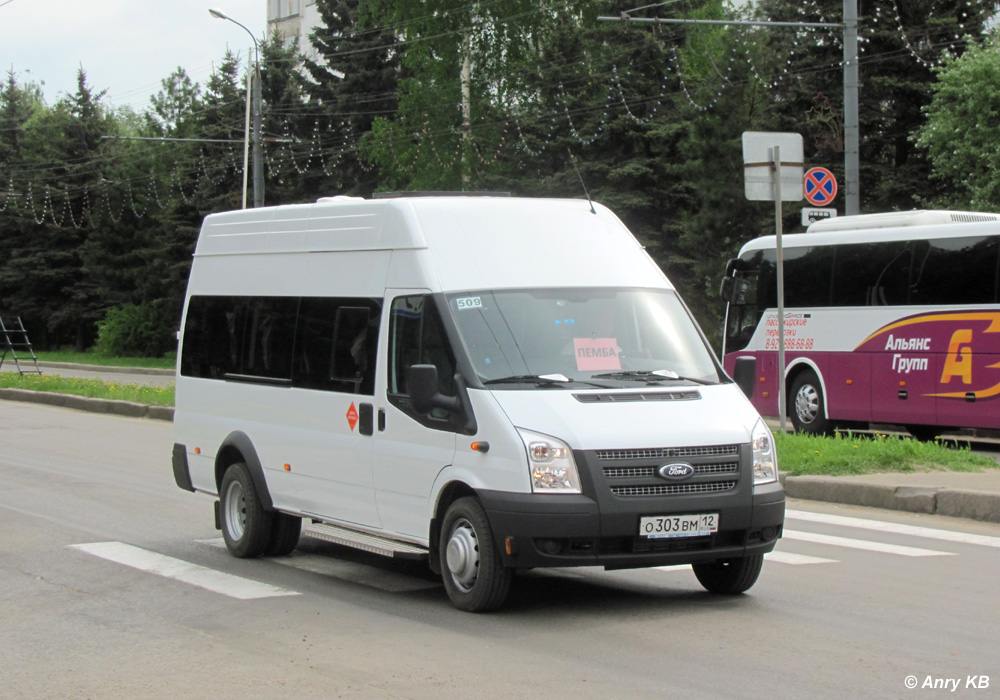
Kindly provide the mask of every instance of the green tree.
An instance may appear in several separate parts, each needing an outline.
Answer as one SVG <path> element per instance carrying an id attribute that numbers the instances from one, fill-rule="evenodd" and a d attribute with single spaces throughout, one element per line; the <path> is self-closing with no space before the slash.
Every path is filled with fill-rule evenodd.
<path id="1" fill-rule="evenodd" d="M 915 0 L 903 3 L 892 0 L 875 0 L 860 4 L 859 35 L 862 39 L 860 107 L 861 209 L 866 212 L 889 211 L 916 207 L 936 197 L 936 187 L 930 183 L 930 167 L 924 153 L 916 148 L 912 136 L 923 124 L 922 108 L 930 103 L 935 67 L 946 55 L 962 55 L 970 38 L 980 37 L 985 23 L 1000 7 L 995 0 Z M 842 39 L 840 32 L 776 29 L 767 33 L 775 62 L 769 70 L 778 80 L 770 93 L 770 120 L 775 131 L 796 131 L 806 136 L 806 162 L 830 167 L 841 179 L 843 175 L 843 146 L 837 137 L 839 126 L 836 117 L 843 114 Z M 761 0 L 760 13 L 777 21 L 838 22 L 842 19 L 843 0 L 818 0 L 804 5 L 797 0 Z"/>
<path id="2" fill-rule="evenodd" d="M 371 195 L 381 184 L 382 170 L 379 166 L 360 160 L 359 143 L 371 130 L 376 118 L 390 118 L 398 108 L 397 92 L 400 70 L 401 42 L 393 27 L 382 24 L 383 15 L 375 10 L 363 13 L 360 0 L 317 0 L 316 5 L 324 24 L 316 28 L 310 38 L 319 60 L 304 60 L 306 82 L 304 88 L 309 98 L 308 105 L 299 105 L 305 118 L 300 122 L 303 129 L 311 129 L 311 141 L 315 149 L 310 155 L 304 187 L 314 194 Z"/>
<path id="3" fill-rule="evenodd" d="M 937 82 L 932 86 L 932 102 L 925 108 L 926 122 L 918 131 L 917 145 L 926 151 L 934 173 L 934 185 L 947 192 L 947 196 L 929 197 L 929 201 L 943 208 L 963 208 L 986 211 L 1000 211 L 1000 121 L 996 117 L 1000 112 L 1000 93 L 995 89 L 1000 82 L 1000 40 L 994 35 L 984 44 L 971 46 L 961 57 L 948 58 L 936 72 Z"/>

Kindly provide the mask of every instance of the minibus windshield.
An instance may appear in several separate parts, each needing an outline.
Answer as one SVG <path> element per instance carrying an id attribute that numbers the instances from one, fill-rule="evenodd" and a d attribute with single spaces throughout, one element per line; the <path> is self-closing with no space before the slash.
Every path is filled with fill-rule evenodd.
<path id="1" fill-rule="evenodd" d="M 720 382 L 719 368 L 685 308 L 674 291 L 653 289 L 571 288 L 567 289 L 527 289 L 492 291 L 471 291 L 446 295 L 469 356 L 481 381 L 491 387 L 508 388 L 531 385 L 540 388 L 551 388 L 582 381 L 607 387 L 640 384 L 669 385 L 687 381 L 703 384 Z"/>

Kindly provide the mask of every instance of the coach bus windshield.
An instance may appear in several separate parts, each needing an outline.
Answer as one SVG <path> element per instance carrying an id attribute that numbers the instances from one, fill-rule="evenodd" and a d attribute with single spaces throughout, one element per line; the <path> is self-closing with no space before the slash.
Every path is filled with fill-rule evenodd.
<path id="1" fill-rule="evenodd" d="M 526 289 L 502 291 L 471 291 L 447 296 L 464 343 L 480 380 L 491 386 L 516 385 L 598 380 L 604 384 L 625 386 L 633 383 L 666 384 L 689 380 L 698 383 L 719 383 L 719 367 L 685 307 L 673 291 L 645 289 L 574 288 L 570 289 Z"/>

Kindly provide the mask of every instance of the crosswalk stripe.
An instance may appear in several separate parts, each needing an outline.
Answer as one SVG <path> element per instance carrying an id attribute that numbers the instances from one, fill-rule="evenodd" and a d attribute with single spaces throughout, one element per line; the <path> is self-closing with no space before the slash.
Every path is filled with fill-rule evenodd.
<path id="1" fill-rule="evenodd" d="M 411 592 L 441 587 L 439 583 L 422 580 L 403 574 L 388 572 L 369 566 L 322 555 L 304 553 L 296 551 L 287 556 L 268 559 L 282 565 L 313 573 L 394 593 Z M 223 538 L 195 540 L 199 543 L 223 549 L 227 546 Z"/>
<path id="2" fill-rule="evenodd" d="M 300 595 L 299 593 L 211 569 L 120 542 L 101 542 L 88 544 L 70 545 L 70 548 L 110 561 L 192 585 L 217 593 L 241 600 Z"/>
<path id="3" fill-rule="evenodd" d="M 939 556 L 951 556 L 955 553 L 938 551 L 871 541 L 863 540 L 785 529 L 782 536 L 786 539 L 802 541 L 891 554 L 914 557 Z"/>
<path id="4" fill-rule="evenodd" d="M 1000 537 L 996 537 L 959 532 L 866 519 L 796 510 L 786 510 L 786 517 L 790 519 L 851 527 L 952 542 L 1000 548 Z"/>
<path id="5" fill-rule="evenodd" d="M 765 559 L 770 562 L 792 565 L 804 565 L 830 563 L 838 563 L 839 560 L 830 559 L 806 555 L 780 551 L 773 551 L 764 555 Z"/>

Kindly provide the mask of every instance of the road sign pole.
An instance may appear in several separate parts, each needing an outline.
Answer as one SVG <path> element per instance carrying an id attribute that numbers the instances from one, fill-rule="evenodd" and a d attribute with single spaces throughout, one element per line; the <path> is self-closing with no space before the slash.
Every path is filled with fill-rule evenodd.
<path id="1" fill-rule="evenodd" d="M 776 231 L 776 251 L 778 338 L 778 406 L 781 432 L 786 432 L 786 409 L 785 350 L 783 260 L 782 236 L 783 228 L 782 220 L 781 163 L 780 146 L 776 145 L 772 149 L 773 157 L 772 169 L 774 176 Z"/>

